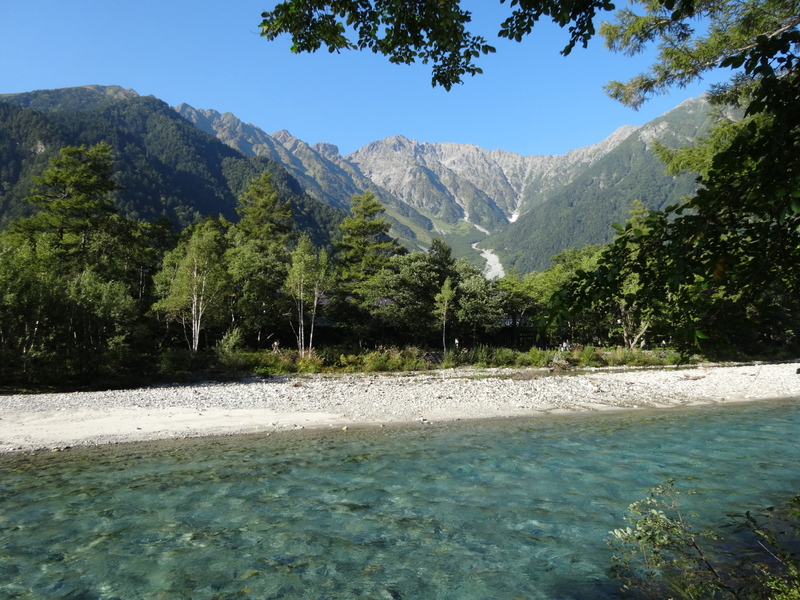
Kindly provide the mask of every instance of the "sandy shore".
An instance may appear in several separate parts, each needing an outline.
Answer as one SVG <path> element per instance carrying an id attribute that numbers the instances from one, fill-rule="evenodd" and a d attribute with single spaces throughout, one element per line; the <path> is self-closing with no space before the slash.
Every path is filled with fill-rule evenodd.
<path id="1" fill-rule="evenodd" d="M 232 383 L 207 383 L 190 386 L 178 385 L 98 392 L 0 396 L 0 453 L 176 438 L 281 431 L 304 428 L 343 428 L 356 425 L 414 421 L 427 425 L 442 421 L 540 415 L 572 411 L 593 411 L 671 407 L 688 404 L 719 403 L 800 396 L 800 361 L 791 363 L 632 370 L 599 369 L 578 374 L 550 375 L 547 371 L 499 369 L 440 371 L 398 375 L 352 375 L 277 377 Z"/>

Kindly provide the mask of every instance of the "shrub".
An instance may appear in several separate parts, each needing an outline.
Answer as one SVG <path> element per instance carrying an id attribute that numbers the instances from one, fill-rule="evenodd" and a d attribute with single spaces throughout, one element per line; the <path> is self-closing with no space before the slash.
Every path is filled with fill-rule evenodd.
<path id="1" fill-rule="evenodd" d="M 403 370 L 404 362 L 404 356 L 402 351 L 395 347 L 390 347 L 384 350 L 387 357 L 386 360 L 386 370 L 391 371 L 398 371 Z"/>
<path id="2" fill-rule="evenodd" d="M 746 598 L 770 600 L 797 600 L 800 596 L 800 561 L 793 550 L 797 547 L 800 495 L 795 496 L 783 512 L 768 508 L 758 512 L 733 517 L 739 539 L 718 543 L 719 536 L 715 531 L 697 529 L 691 521 L 695 514 L 684 509 L 680 502 L 681 495 L 696 493 L 679 491 L 670 480 L 649 490 L 649 497 L 629 505 L 626 527 L 613 530 L 607 542 L 612 549 L 611 572 L 622 581 L 622 591 L 634 591 L 647 598 L 680 598 L 688 600 L 699 598 Z"/>
<path id="3" fill-rule="evenodd" d="M 370 352 L 363 357 L 363 365 L 365 371 L 376 372 L 381 372 L 389 370 L 389 356 L 381 349 L 377 349 L 377 350 Z"/>
<path id="4" fill-rule="evenodd" d="M 549 350 L 542 350 L 534 347 L 530 349 L 528 353 L 530 358 L 530 366 L 539 367 L 544 367 L 549 365 L 555 357 L 556 352 Z"/>
<path id="5" fill-rule="evenodd" d="M 458 367 L 462 363 L 460 362 L 461 356 L 461 352 L 457 350 L 452 349 L 448 349 L 445 353 L 442 362 L 440 366 L 445 369 Z"/>
<path id="6" fill-rule="evenodd" d="M 608 365 L 613 366 L 622 366 L 631 364 L 634 355 L 630 349 L 619 346 L 614 350 L 606 353 L 606 360 Z"/>
<path id="7" fill-rule="evenodd" d="M 302 355 L 298 355 L 295 360 L 295 367 L 298 372 L 305 373 L 318 373 L 323 371 L 324 365 L 323 359 L 312 349 Z"/>
<path id="8" fill-rule="evenodd" d="M 628 364 L 635 366 L 654 366 L 663 364 L 659 357 L 649 352 L 644 351 L 634 352 Z"/>
<path id="9" fill-rule="evenodd" d="M 210 366 L 209 355 L 202 352 L 193 352 L 187 348 L 167 348 L 160 353 L 159 362 L 159 372 L 165 375 L 184 374 L 205 369 Z"/>
<path id="10" fill-rule="evenodd" d="M 493 358 L 493 362 L 495 366 L 502 367 L 512 366 L 516 364 L 516 357 L 517 353 L 513 350 L 508 348 L 501 347 L 494 349 Z"/>
<path id="11" fill-rule="evenodd" d="M 529 352 L 517 352 L 515 356 L 515 360 L 514 365 L 517 367 L 528 367 L 532 366 L 532 360 L 531 356 Z"/>
<path id="12" fill-rule="evenodd" d="M 233 371 L 241 371 L 251 369 L 255 366 L 252 355 L 240 350 L 243 342 L 243 336 L 241 331 L 238 327 L 234 327 L 227 332 L 214 348 L 219 364 L 226 369 Z"/>
<path id="13" fill-rule="evenodd" d="M 257 361 L 257 365 L 254 370 L 256 373 L 268 375 L 279 374 L 284 374 L 297 372 L 297 365 L 295 364 L 296 356 L 296 352 L 285 350 L 279 350 L 275 351 L 264 351 L 258 354 Z"/>
<path id="14" fill-rule="evenodd" d="M 357 372 L 363 369 L 363 363 L 362 358 L 354 354 L 347 354 L 341 353 L 337 361 L 336 366 L 346 372 Z"/>
<path id="15" fill-rule="evenodd" d="M 467 350 L 466 357 L 466 364 L 482 367 L 490 367 L 492 352 L 490 347 L 483 345 L 479 345 Z"/>
<path id="16" fill-rule="evenodd" d="M 405 348 L 401 351 L 399 356 L 400 360 L 400 369 L 404 371 L 422 370 L 426 370 L 430 368 L 430 364 L 425 358 L 425 354 L 418 348 L 414 346 L 410 346 Z"/>
<path id="17" fill-rule="evenodd" d="M 604 366 L 606 363 L 598 349 L 590 344 L 581 349 L 579 358 L 580 360 L 580 364 L 586 367 L 595 367 Z"/>

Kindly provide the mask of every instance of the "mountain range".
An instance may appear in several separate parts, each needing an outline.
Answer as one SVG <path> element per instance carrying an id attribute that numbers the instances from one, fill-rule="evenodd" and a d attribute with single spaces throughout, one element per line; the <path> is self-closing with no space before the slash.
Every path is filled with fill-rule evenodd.
<path id="1" fill-rule="evenodd" d="M 690 100 L 643 126 L 624 126 L 596 144 L 555 156 L 526 156 L 464 144 L 419 142 L 398 135 L 371 143 L 344 157 L 335 145 L 326 143 L 310 145 L 282 130 L 271 134 L 228 113 L 196 109 L 184 103 L 171 109 L 162 101 L 116 86 L 83 87 L 0 95 L 0 225 L 26 212 L 21 199 L 29 191 L 33 176 L 41 172 L 58 146 L 109 142 L 117 152 L 120 183 L 127 187 L 117 200 L 123 211 L 148 219 L 165 216 L 182 226 L 206 213 L 234 218 L 235 198 L 254 174 L 268 167 L 300 219 L 299 228 L 313 233 L 316 243 L 328 243 L 353 195 L 371 191 L 382 201 L 393 224 L 392 233 L 411 249 L 426 248 L 437 235 L 453 247 L 455 256 L 467 256 L 477 264 L 496 254 L 506 269 L 513 266 L 522 273 L 548 267 L 550 257 L 564 249 L 609 241 L 613 234 L 611 223 L 626 221 L 633 200 L 641 200 L 648 208 L 659 209 L 695 191 L 695 175 L 668 176 L 652 151 L 656 140 L 668 146 L 682 145 L 702 135 L 712 122 L 704 97 Z"/>

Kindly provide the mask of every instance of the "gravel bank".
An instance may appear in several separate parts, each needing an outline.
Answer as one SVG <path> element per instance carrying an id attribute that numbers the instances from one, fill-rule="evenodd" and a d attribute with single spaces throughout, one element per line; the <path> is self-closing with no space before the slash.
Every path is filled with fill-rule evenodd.
<path id="1" fill-rule="evenodd" d="M 549 375 L 546 371 L 497 369 L 440 371 L 400 375 L 356 375 L 277 377 L 231 383 L 208 383 L 190 386 L 169 386 L 98 392 L 0 396 L 0 452 L 7 452 L 172 438 L 275 431 L 312 427 L 345 427 L 350 425 L 416 421 L 426 424 L 449 420 L 524 416 L 571 411 L 589 411 L 672 406 L 697 403 L 726 402 L 800 396 L 799 362 L 792 363 L 635 370 L 598 369 L 579 374 Z"/>

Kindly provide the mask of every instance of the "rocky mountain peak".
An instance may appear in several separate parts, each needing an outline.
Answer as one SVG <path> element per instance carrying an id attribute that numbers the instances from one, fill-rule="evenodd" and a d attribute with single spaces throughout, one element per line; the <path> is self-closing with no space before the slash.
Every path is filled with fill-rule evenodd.
<path id="1" fill-rule="evenodd" d="M 287 130 L 283 129 L 276 132 L 271 135 L 272 138 L 282 144 L 285 144 L 290 142 L 294 142 L 301 141 L 296 138 Z"/>
<path id="2" fill-rule="evenodd" d="M 525 156 L 501 150 L 489 151 L 471 144 L 421 142 L 398 135 L 374 142 L 350 154 L 346 159 L 357 166 L 364 175 L 405 202 L 453 223 L 458 220 L 467 220 L 481 231 L 498 231 L 543 200 L 549 191 L 572 180 L 578 170 L 606 155 L 639 128 L 628 126 L 618 129 L 602 142 L 555 156 Z"/>
<path id="3" fill-rule="evenodd" d="M 470 144 L 424 142 L 401 135 L 390 136 L 366 145 L 343 158 L 335 145 L 326 143 L 307 144 L 286 130 L 280 130 L 271 135 L 252 125 L 243 123 L 229 113 L 190 110 L 183 104 L 176 109 L 198 126 L 247 154 L 265 156 L 282 164 L 310 194 L 329 204 L 346 208 L 352 195 L 370 190 L 377 194 L 395 220 L 398 234 L 406 237 L 406 242 L 418 246 L 433 235 L 464 235 L 466 222 L 472 226 L 471 234 L 477 241 L 490 234 L 489 242 L 501 232 L 536 218 L 542 208 L 554 201 L 570 203 L 588 194 L 587 190 L 609 189 L 633 166 L 641 163 L 637 153 L 648 151 L 654 140 L 666 135 L 684 137 L 696 134 L 698 123 L 686 123 L 685 114 L 704 114 L 705 99 L 684 102 L 674 111 L 643 126 L 622 126 L 598 143 L 573 150 L 561 155 L 539 155 L 525 156 L 504 150 L 489 150 Z M 565 190 L 579 190 L 564 200 Z M 620 152 L 626 157 L 607 159 Z"/>
<path id="4" fill-rule="evenodd" d="M 180 115 L 203 131 L 212 135 L 218 134 L 213 124 L 220 118 L 220 112 L 213 110 L 196 109 L 185 103 L 182 103 L 174 108 Z"/>
<path id="5" fill-rule="evenodd" d="M 338 146 L 328 143 L 323 142 L 319 142 L 311 146 L 312 149 L 317 152 L 321 155 L 333 160 L 341 160 L 342 158 Z"/>

